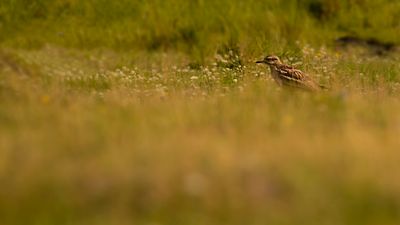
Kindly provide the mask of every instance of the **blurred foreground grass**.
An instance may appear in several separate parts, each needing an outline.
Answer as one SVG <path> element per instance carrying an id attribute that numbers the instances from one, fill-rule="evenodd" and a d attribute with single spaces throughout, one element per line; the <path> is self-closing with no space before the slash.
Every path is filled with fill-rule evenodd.
<path id="1" fill-rule="evenodd" d="M 363 50 L 364 45 L 343 49 L 333 47 L 333 40 L 343 35 L 351 35 L 399 45 L 399 2 L 386 0 L 343 1 L 339 0 L 269 1 L 150 0 L 146 1 L 4 0 L 0 5 L 0 224 L 188 224 L 359 225 L 397 225 L 400 220 L 400 152 L 399 52 L 395 50 L 376 54 Z M 254 65 L 254 61 L 268 53 L 278 53 L 285 61 L 304 70 L 332 90 L 314 94 L 279 89 L 271 79 L 266 68 Z"/>
<path id="2" fill-rule="evenodd" d="M 326 93 L 314 94 L 279 90 L 269 77 L 265 68 L 254 65 L 251 59 L 243 59 L 243 65 L 231 69 L 219 61 L 195 68 L 188 67 L 186 58 L 178 54 L 164 54 L 128 56 L 107 51 L 82 51 L 48 47 L 37 51 L 9 50 L 2 52 L 2 67 L 0 89 L 0 177 L 2 188 L 0 195 L 0 216 L 2 224 L 268 224 L 397 224 L 400 218 L 399 148 L 400 116 L 399 87 L 397 76 L 400 68 L 396 61 L 389 59 L 354 57 L 350 55 L 337 56 L 326 49 L 302 48 L 303 67 L 320 80 L 333 88 Z"/>

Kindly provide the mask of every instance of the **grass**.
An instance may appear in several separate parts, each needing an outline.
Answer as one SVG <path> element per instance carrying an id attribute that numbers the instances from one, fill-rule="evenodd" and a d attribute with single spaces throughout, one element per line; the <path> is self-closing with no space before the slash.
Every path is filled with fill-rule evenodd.
<path id="1" fill-rule="evenodd" d="M 284 225 L 301 224 L 396 225 L 400 219 L 399 147 L 400 117 L 398 51 L 377 56 L 359 46 L 347 49 L 334 48 L 332 42 L 338 35 L 355 33 L 360 36 L 398 43 L 396 15 L 398 4 L 383 0 L 377 1 L 251 1 L 244 3 L 237 1 L 114 1 L 18 1 L 4 1 L 0 8 L 0 31 L 6 35 L 0 36 L 0 184 L 0 224 L 269 224 Z M 281 89 L 276 86 L 265 67 L 257 65 L 253 62 L 270 52 L 280 55 L 284 61 L 303 69 L 321 83 L 330 87 L 329 91 L 313 94 Z M 368 6 L 380 7 L 382 13 L 376 13 Z"/>
<path id="2" fill-rule="evenodd" d="M 321 81 L 326 80 L 333 87 L 331 91 L 315 95 L 279 90 L 268 77 L 264 68 L 248 63 L 232 70 L 217 63 L 192 69 L 185 65 L 185 59 L 175 55 L 174 64 L 168 63 L 172 55 L 156 55 L 146 59 L 141 55 L 123 67 L 117 67 L 126 56 L 120 55 L 118 59 L 110 52 L 87 52 L 49 47 L 43 50 L 29 51 L 14 50 L 6 54 L 26 63 L 12 69 L 11 60 L 3 68 L 1 90 L 1 178 L 4 185 L 0 203 L 0 214 L 4 224 L 52 224 L 56 223 L 69 224 L 91 223 L 98 224 L 152 223 L 169 224 L 183 223 L 188 224 L 235 224 L 252 223 L 293 224 L 300 222 L 312 224 L 396 224 L 399 218 L 398 147 L 399 118 L 398 85 L 391 77 L 380 76 L 389 68 L 397 75 L 399 68 L 395 61 L 384 59 L 355 58 L 341 59 L 325 49 L 317 50 L 307 47 L 302 50 L 305 67 L 314 73 L 325 71 Z M 348 72 L 356 70 L 366 73 L 347 76 Z"/>
<path id="3" fill-rule="evenodd" d="M 38 0 L 34 1 L 14 0 L 5 0 L 0 9 L 0 29 L 3 34 L 0 40 L 3 45 L 26 48 L 40 48 L 47 43 L 51 43 L 64 46 L 91 49 L 101 46 L 115 49 L 136 51 L 140 50 L 159 51 L 174 49 L 187 53 L 199 62 L 208 56 L 213 55 L 217 48 L 232 41 L 244 48 L 248 52 L 260 53 L 264 51 L 279 50 L 291 50 L 296 41 L 304 41 L 317 45 L 322 45 L 342 35 L 350 34 L 368 38 L 374 37 L 382 41 L 398 42 L 398 17 L 399 3 L 386 0 L 373 1 L 369 0 L 351 2 L 338 0 L 311 0 L 301 1 L 295 0 L 281 1 L 277 0 L 249 1 L 245 3 L 240 1 L 192 1 L 172 0 L 168 1 L 154 0 L 144 2 L 124 0 L 112 3 L 102 0 L 91 0 L 83 2 L 72 0 Z"/>

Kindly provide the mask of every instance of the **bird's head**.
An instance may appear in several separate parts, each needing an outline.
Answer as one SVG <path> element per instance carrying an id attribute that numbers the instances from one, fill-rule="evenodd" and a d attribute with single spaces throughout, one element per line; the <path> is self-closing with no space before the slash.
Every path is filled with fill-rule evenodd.
<path id="1" fill-rule="evenodd" d="M 263 60 L 257 61 L 255 62 L 257 63 L 261 63 L 271 65 L 276 65 L 281 63 L 281 62 L 278 56 L 272 55 L 268 55 L 270 56 L 266 56 Z"/>

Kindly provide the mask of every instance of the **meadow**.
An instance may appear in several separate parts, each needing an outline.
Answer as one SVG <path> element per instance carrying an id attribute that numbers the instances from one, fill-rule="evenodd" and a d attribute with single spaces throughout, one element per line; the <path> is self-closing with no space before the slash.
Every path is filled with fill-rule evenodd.
<path id="1" fill-rule="evenodd" d="M 0 225 L 29 224 L 85 224 L 112 225 L 135 224 L 151 225 L 176 224 L 194 225 L 198 224 L 345 225 L 398 225 L 400 220 L 400 104 L 399 23 L 400 3 L 387 0 L 303 0 L 254 0 L 244 1 L 178 0 L 116 1 L 94 0 L 4 0 L 0 4 Z M 280 88 L 271 80 L 269 69 L 254 62 L 271 53 L 279 55 L 284 61 L 305 71 L 330 89 L 317 94 Z M 343 45 L 336 40 L 342 37 L 356 37 L 361 41 Z"/>

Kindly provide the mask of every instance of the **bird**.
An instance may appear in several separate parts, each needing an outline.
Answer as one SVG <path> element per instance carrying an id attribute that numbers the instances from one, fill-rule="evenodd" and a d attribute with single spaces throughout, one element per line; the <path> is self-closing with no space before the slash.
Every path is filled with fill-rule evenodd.
<path id="1" fill-rule="evenodd" d="M 300 70 L 288 65 L 282 63 L 278 56 L 274 55 L 269 55 L 260 61 L 256 61 L 256 63 L 268 65 L 271 71 L 272 77 L 276 83 L 280 86 L 292 87 L 301 89 L 314 92 L 319 91 L 327 88 L 324 86 L 319 84 L 309 76 Z"/>

